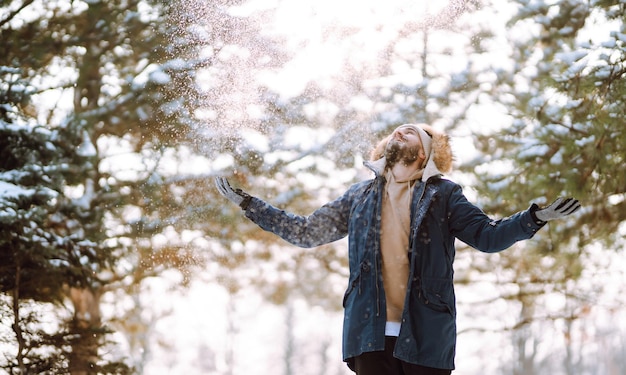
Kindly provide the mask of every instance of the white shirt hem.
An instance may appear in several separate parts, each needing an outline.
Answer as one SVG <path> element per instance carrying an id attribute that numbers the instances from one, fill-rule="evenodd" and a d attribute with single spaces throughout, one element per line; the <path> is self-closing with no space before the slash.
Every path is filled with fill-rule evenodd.
<path id="1" fill-rule="evenodd" d="M 386 322 L 385 331 L 385 336 L 389 336 L 398 337 L 400 332 L 401 324 L 400 322 Z"/>

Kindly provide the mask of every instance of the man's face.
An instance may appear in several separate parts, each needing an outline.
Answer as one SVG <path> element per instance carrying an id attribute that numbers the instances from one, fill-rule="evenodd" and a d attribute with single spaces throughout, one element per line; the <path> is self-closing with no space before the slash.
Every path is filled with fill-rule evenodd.
<path id="1" fill-rule="evenodd" d="M 408 165 L 419 159 L 419 157 L 423 155 L 421 140 L 416 129 L 411 126 L 403 125 L 395 129 L 391 136 L 391 137 L 386 146 L 385 153 L 386 160 L 389 166 L 392 166 L 399 162 Z"/>

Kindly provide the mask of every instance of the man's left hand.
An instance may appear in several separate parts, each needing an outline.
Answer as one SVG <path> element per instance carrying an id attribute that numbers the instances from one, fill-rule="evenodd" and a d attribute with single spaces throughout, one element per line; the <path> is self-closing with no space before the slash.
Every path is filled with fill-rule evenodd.
<path id="1" fill-rule="evenodd" d="M 581 206 L 578 200 L 570 197 L 566 198 L 560 197 L 553 202 L 553 203 L 546 207 L 535 212 L 535 216 L 542 221 L 548 221 L 561 218 L 569 215 L 577 211 Z"/>

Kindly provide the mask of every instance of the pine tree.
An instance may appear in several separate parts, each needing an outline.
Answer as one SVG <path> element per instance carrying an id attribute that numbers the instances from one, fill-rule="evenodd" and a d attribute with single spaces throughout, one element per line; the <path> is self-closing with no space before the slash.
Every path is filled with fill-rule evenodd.
<path id="1" fill-rule="evenodd" d="M 511 202 L 530 201 L 546 204 L 554 197 L 565 194 L 578 197 L 586 208 L 576 222 L 570 221 L 571 225 L 562 225 L 551 243 L 565 245 L 575 240 L 579 249 L 598 239 L 609 246 L 621 238 L 619 227 L 624 220 L 624 189 L 626 185 L 626 176 L 620 166 L 623 160 L 625 139 L 623 114 L 625 105 L 624 62 L 626 58 L 623 36 L 624 27 L 624 5 L 601 1 L 593 7 L 584 2 L 560 1 L 554 4 L 520 2 L 519 14 L 510 22 L 511 27 L 525 27 L 532 30 L 527 39 L 517 40 L 514 46 L 516 69 L 502 79 L 499 94 L 508 107 L 514 122 L 499 133 L 479 135 L 477 141 L 485 155 L 491 155 L 489 160 L 479 160 L 475 164 L 493 161 L 509 164 L 515 169 L 485 176 L 479 192 L 496 197 L 488 207 L 500 212 Z M 527 87 L 515 84 L 514 77 L 525 80 Z M 543 251 L 559 250 L 544 247 Z"/>
<path id="2" fill-rule="evenodd" d="M 61 370 L 59 358 L 62 354 L 60 342 L 48 333 L 38 328 L 36 312 L 29 300 L 56 304 L 62 303 L 65 283 L 88 283 L 89 277 L 82 269 L 79 257 L 81 252 L 79 243 L 57 232 L 54 222 L 64 216 L 58 210 L 58 199 L 63 193 L 63 177 L 66 173 L 61 155 L 71 153 L 73 150 L 64 150 L 58 132 L 25 121 L 23 111 L 28 105 L 32 88 L 21 78 L 19 69 L 4 68 L 1 98 L 2 117 L 0 121 L 0 177 L 0 220 L 2 227 L 0 242 L 0 285 L 2 293 L 7 297 L 1 300 L 7 311 L 6 316 L 12 316 L 11 326 L 13 339 L 8 341 L 15 344 L 14 360 L 2 365 L 7 371 L 25 373 Z M 46 353 L 46 348 L 53 350 Z"/>
<path id="3" fill-rule="evenodd" d="M 153 235 L 167 229 L 155 219 L 176 199 L 170 190 L 174 184 L 158 175 L 163 156 L 189 134 L 193 120 L 189 110 L 194 107 L 195 69 L 171 51 L 170 46 L 189 48 L 190 42 L 170 43 L 178 25 L 166 22 L 170 10 L 168 2 L 96 2 L 49 2 L 34 10 L 32 2 L 8 4 L 0 20 L 3 53 L 0 58 L 2 113 L 2 223 L 2 292 L 12 307 L 16 349 L 1 366 L 21 373 L 47 371 L 77 373 L 120 373 L 130 371 L 128 366 L 101 356 L 109 328 L 103 320 L 99 302 L 103 294 L 135 285 L 167 268 L 183 269 L 191 265 L 185 252 L 175 247 L 154 247 L 150 245 Z M 56 306 L 57 331 L 51 333 L 42 331 L 34 311 L 49 305 Z M 111 150 L 127 152 L 127 163 L 116 162 Z M 63 303 L 72 303 L 73 316 L 65 317 Z M 196 65 L 209 65 L 209 60 L 194 59 Z"/>
<path id="4" fill-rule="evenodd" d="M 583 275 L 594 269 L 596 260 L 590 249 L 603 246 L 609 252 L 623 247 L 624 198 L 626 179 L 622 166 L 626 142 L 624 115 L 626 88 L 624 79 L 626 55 L 624 35 L 624 5 L 611 2 L 565 1 L 550 2 L 517 1 L 517 13 L 508 23 L 511 45 L 511 66 L 499 72 L 492 98 L 493 102 L 505 107 L 503 111 L 510 123 L 502 124 L 493 131 L 482 129 L 474 133 L 475 144 L 482 154 L 472 162 L 465 164 L 464 170 L 475 173 L 475 187 L 487 212 L 506 215 L 525 201 L 546 205 L 559 196 L 573 196 L 581 201 L 583 209 L 571 218 L 548 224 L 527 247 L 504 253 L 487 267 L 509 277 L 500 281 L 517 286 L 514 293 L 503 287 L 503 297 L 520 307 L 520 315 L 515 326 L 519 356 L 513 366 L 514 373 L 534 373 L 542 370 L 533 358 L 536 352 L 526 350 L 539 340 L 544 321 L 565 321 L 570 328 L 572 322 L 585 318 L 591 308 L 589 304 L 603 292 L 601 283 L 592 283 Z M 546 299 L 551 297 L 548 289 L 566 297 L 562 309 L 555 313 L 546 313 Z M 565 367 L 571 368 L 577 365 L 565 360 Z"/>

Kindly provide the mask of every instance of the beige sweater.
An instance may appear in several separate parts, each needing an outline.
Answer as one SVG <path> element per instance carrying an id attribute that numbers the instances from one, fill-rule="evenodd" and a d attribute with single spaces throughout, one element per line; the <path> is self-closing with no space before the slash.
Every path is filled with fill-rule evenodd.
<path id="1" fill-rule="evenodd" d="M 411 192 L 416 180 L 421 178 L 423 170 L 416 171 L 408 180 L 396 181 L 391 171 L 387 169 L 386 176 L 387 182 L 383 201 L 381 227 L 381 234 L 382 270 L 384 287 L 386 298 L 387 322 L 400 322 L 403 309 L 409 274 L 409 261 L 408 256 L 409 244 Z"/>

